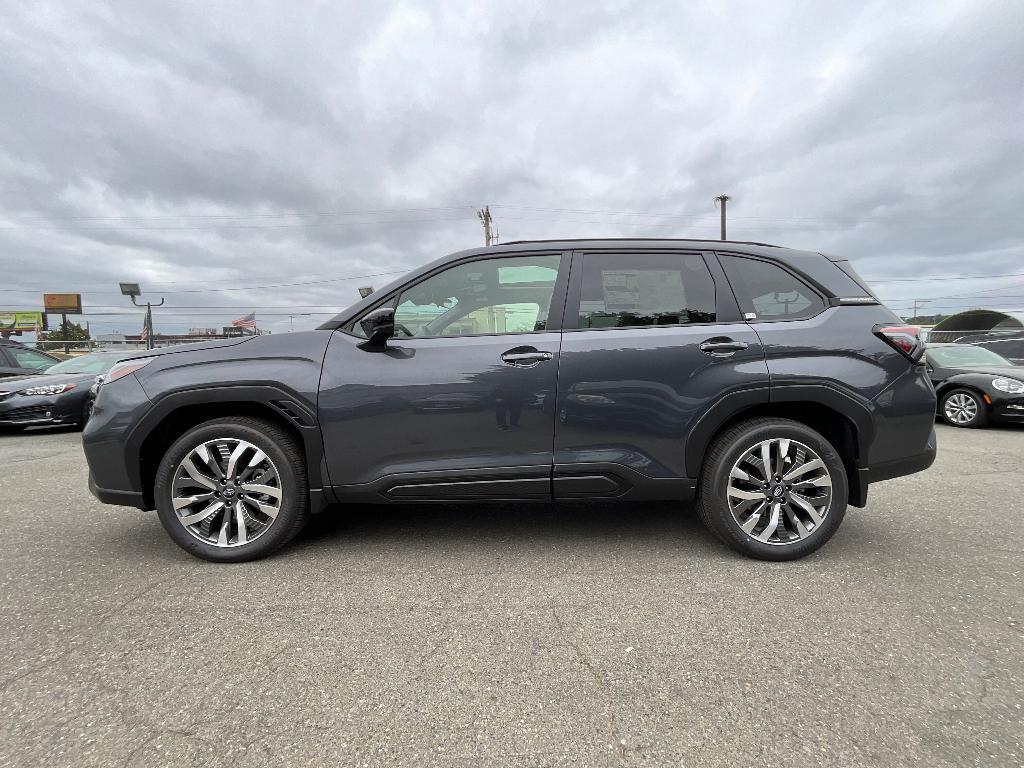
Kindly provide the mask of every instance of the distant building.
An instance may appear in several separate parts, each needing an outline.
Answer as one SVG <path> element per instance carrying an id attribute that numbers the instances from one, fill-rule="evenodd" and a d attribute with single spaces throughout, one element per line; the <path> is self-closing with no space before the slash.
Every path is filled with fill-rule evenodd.
<path id="1" fill-rule="evenodd" d="M 955 342 L 1019 334 L 1024 333 L 1024 310 L 971 309 L 948 317 L 935 325 L 929 332 L 928 340 L 932 342 Z"/>

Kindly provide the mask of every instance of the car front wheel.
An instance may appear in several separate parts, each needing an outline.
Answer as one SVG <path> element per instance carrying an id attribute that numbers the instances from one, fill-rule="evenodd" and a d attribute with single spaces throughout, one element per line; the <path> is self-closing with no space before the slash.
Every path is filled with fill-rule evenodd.
<path id="1" fill-rule="evenodd" d="M 847 508 L 848 486 L 844 464 L 831 443 L 813 429 L 794 421 L 777 418 L 759 418 L 743 422 L 729 429 L 715 439 L 707 455 L 700 483 L 698 509 L 705 524 L 721 539 L 745 555 L 764 560 L 793 560 L 809 554 L 824 545 L 838 529 Z"/>
<path id="2" fill-rule="evenodd" d="M 176 441 L 165 454 L 158 468 L 154 488 L 155 500 L 160 521 L 173 540 L 186 551 L 202 559 L 219 562 L 241 562 L 267 556 L 291 540 L 301 529 L 309 515 L 309 495 L 303 456 L 300 446 L 292 436 L 274 424 L 259 419 L 230 417 L 207 422 L 192 429 Z"/>
<path id="3" fill-rule="evenodd" d="M 967 389 L 955 389 L 944 395 L 940 404 L 940 415 L 946 423 L 956 427 L 975 428 L 984 426 L 987 422 L 988 416 L 985 403 L 977 392 Z"/>

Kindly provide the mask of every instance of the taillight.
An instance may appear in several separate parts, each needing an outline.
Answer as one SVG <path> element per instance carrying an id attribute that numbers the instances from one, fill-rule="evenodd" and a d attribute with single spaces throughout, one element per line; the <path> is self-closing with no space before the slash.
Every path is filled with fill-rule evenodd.
<path id="1" fill-rule="evenodd" d="M 874 327 L 874 333 L 913 362 L 917 362 L 922 356 L 924 349 L 924 345 L 920 338 L 919 329 L 913 326 L 887 325 L 880 325 Z"/>

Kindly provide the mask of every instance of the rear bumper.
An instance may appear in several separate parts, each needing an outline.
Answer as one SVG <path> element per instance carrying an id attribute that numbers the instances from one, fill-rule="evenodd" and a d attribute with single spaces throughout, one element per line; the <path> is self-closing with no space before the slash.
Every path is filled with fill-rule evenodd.
<path id="1" fill-rule="evenodd" d="M 936 434 L 933 427 L 923 452 L 876 464 L 858 470 L 858 481 L 860 485 L 861 498 L 866 499 L 868 486 L 872 483 L 912 474 L 926 470 L 933 464 L 937 453 L 937 443 Z"/>

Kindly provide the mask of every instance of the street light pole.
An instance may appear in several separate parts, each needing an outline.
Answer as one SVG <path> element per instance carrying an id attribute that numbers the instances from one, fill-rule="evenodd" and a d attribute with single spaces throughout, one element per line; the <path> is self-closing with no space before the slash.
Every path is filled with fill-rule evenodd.
<path id="1" fill-rule="evenodd" d="M 164 304 L 165 299 L 162 297 L 158 304 L 154 304 L 150 302 L 145 302 L 146 312 L 144 323 L 144 327 L 147 333 L 147 349 L 154 349 L 154 335 L 152 321 L 152 306 L 158 307 Z M 122 294 L 130 297 L 134 306 L 142 306 L 135 299 L 142 294 L 139 284 L 129 283 L 119 283 Z"/>

